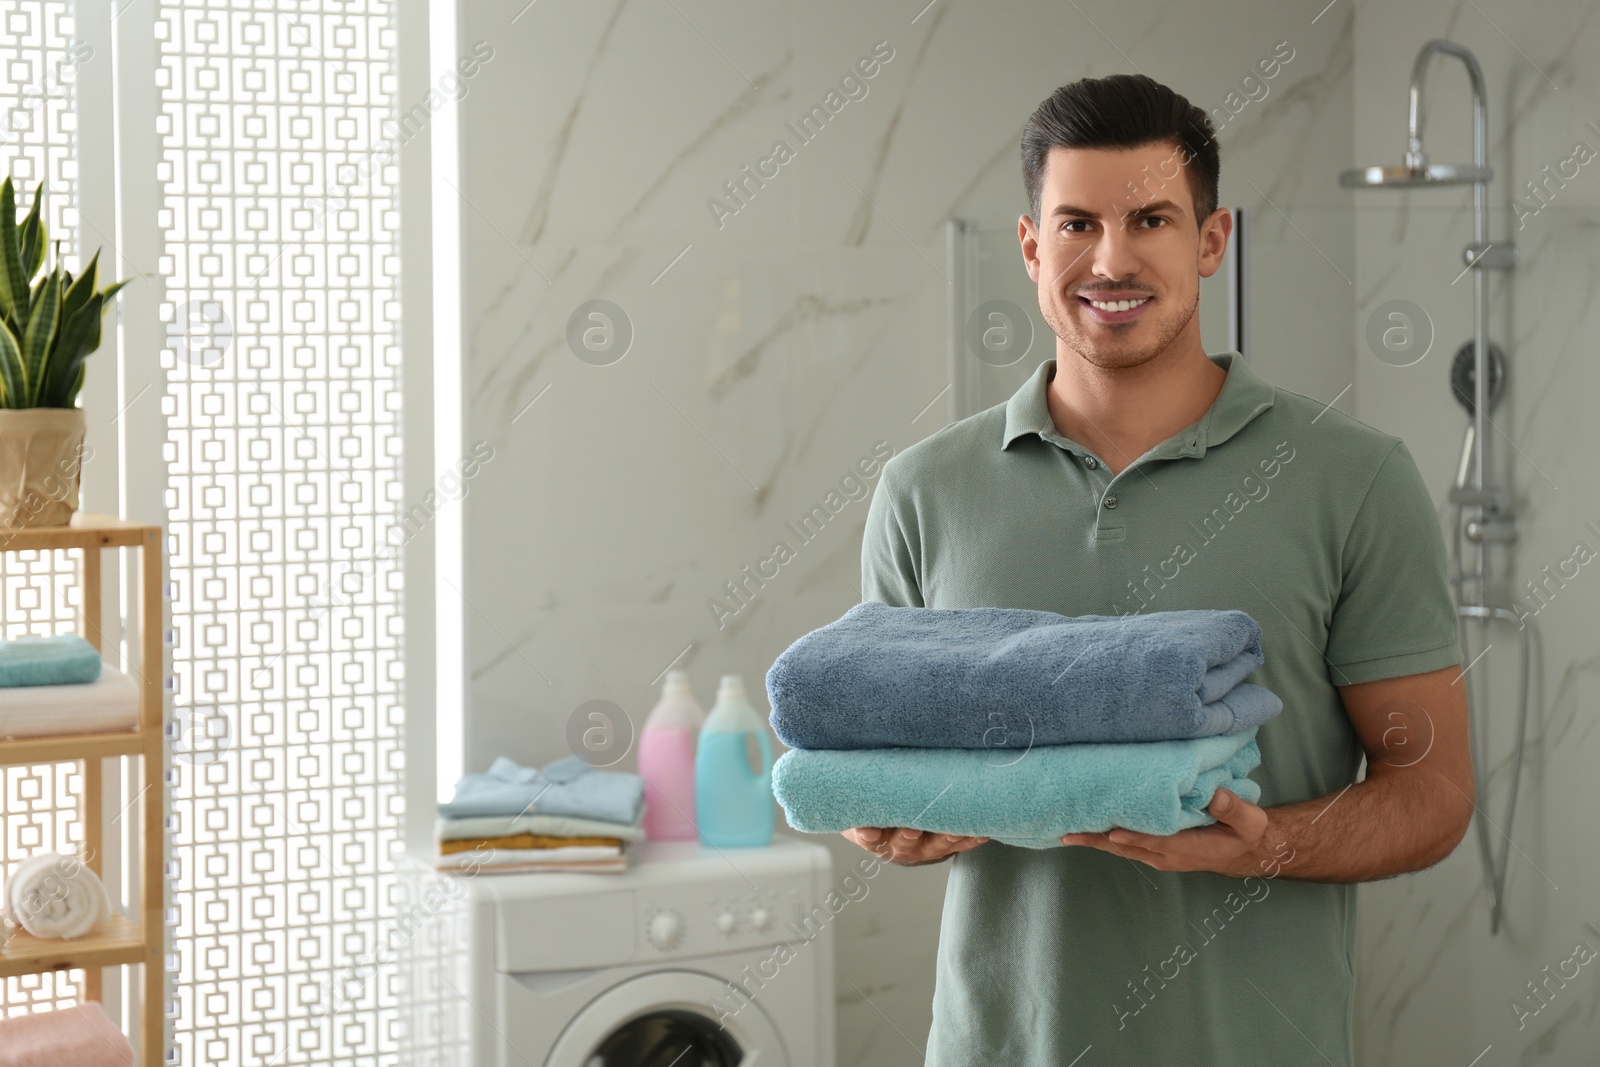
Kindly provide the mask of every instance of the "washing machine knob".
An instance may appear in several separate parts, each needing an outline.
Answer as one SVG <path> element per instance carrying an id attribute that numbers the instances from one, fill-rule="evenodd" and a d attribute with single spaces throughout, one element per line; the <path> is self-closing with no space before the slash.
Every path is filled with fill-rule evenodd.
<path id="1" fill-rule="evenodd" d="M 771 914 L 767 908 L 758 906 L 752 911 L 750 916 L 752 924 L 757 930 L 765 930 L 769 925 L 771 921 Z"/>
<path id="2" fill-rule="evenodd" d="M 717 927 L 724 933 L 732 933 L 735 929 L 737 922 L 737 917 L 731 910 L 724 910 L 719 915 L 717 919 Z"/>
<path id="3" fill-rule="evenodd" d="M 681 941 L 684 931 L 682 919 L 675 913 L 668 911 L 661 911 L 653 915 L 649 921 L 647 929 L 647 937 L 651 944 L 659 950 L 668 950 L 677 946 Z"/>

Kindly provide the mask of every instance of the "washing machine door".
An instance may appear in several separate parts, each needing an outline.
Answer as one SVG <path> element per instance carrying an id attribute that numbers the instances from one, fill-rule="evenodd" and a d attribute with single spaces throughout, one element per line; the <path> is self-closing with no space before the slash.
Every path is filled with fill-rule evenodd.
<path id="1" fill-rule="evenodd" d="M 639 976 L 609 989 L 587 1005 L 567 1026 L 546 1060 L 546 1067 L 758 1067 L 789 1067 L 790 1061 L 780 1036 L 758 1001 L 732 1000 L 726 982 L 697 972 L 669 971 Z M 735 1013 L 724 1016 L 725 1009 L 742 1004 Z"/>

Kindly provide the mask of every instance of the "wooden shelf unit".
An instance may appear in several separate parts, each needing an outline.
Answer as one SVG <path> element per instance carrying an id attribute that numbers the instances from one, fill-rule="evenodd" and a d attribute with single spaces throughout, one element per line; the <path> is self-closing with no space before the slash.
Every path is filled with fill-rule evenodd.
<path id="1" fill-rule="evenodd" d="M 13 933 L 0 948 L 0 977 L 65 969 L 84 969 L 86 999 L 101 1000 L 104 967 L 143 965 L 137 1044 L 143 1067 L 158 1067 L 165 1058 L 164 792 L 166 767 L 164 726 L 163 545 L 161 528 L 104 515 L 77 513 L 66 526 L 13 528 L 0 527 L 0 551 L 82 549 L 82 636 L 102 654 L 101 549 L 135 548 L 138 561 L 139 710 L 136 730 L 0 740 L 0 765 L 36 764 L 75 760 L 83 762 L 81 804 L 82 837 L 89 868 L 103 878 L 103 759 L 137 756 L 143 781 L 135 799 L 138 809 L 139 871 L 124 863 L 127 878 L 138 878 L 139 904 L 135 917 L 118 916 L 85 937 L 67 940 L 38 939 L 21 932 Z"/>

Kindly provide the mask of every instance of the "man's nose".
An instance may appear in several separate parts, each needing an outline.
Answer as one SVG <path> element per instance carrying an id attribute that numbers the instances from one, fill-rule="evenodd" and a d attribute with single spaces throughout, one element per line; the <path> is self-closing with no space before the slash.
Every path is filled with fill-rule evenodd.
<path id="1" fill-rule="evenodd" d="M 1114 280 L 1126 279 L 1138 271 L 1139 264 L 1133 244 L 1135 235 L 1120 211 L 1117 216 L 1104 219 L 1099 238 L 1095 243 L 1090 269 L 1099 277 Z"/>

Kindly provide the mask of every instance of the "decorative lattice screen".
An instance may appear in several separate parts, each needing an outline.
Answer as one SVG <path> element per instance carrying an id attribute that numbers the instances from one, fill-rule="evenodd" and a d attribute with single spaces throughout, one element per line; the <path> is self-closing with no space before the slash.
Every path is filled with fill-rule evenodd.
<path id="1" fill-rule="evenodd" d="M 68 0 L 0 0 L 0 152 L 16 187 L 19 209 L 30 208 L 36 183 L 47 181 L 45 220 L 52 239 L 61 239 L 62 259 L 74 270 L 76 168 L 73 148 L 75 72 L 85 56 L 73 38 L 72 3 Z M 79 846 L 80 830 L 76 798 L 81 789 L 79 762 L 0 768 L 0 856 L 8 867 L 36 852 L 71 852 Z M 80 602 L 76 570 L 78 554 L 58 551 L 0 554 L 0 631 L 6 637 L 74 632 L 77 626 L 74 614 Z M 83 973 L 78 970 L 0 979 L 0 1016 L 48 1009 L 72 1004 L 82 992 Z"/>
<path id="2" fill-rule="evenodd" d="M 381 944 L 394 906 L 388 858 L 401 842 L 400 576 L 398 562 L 378 554 L 400 511 L 396 174 L 373 155 L 394 108 L 394 33 L 389 2 L 195 0 L 159 4 L 164 257 L 169 488 L 175 714 L 187 733 L 176 745 L 172 843 L 176 962 L 175 1061 L 184 1064 L 373 1064 L 396 1059 L 394 968 Z"/>

